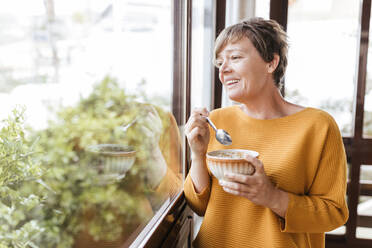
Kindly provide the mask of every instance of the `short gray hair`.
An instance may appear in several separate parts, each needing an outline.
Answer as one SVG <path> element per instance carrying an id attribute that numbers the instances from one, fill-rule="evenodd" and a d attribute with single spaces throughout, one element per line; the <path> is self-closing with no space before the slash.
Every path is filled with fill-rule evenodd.
<path id="1" fill-rule="evenodd" d="M 225 28 L 218 36 L 215 42 L 213 63 L 216 65 L 216 58 L 223 48 L 229 43 L 235 42 L 245 37 L 249 39 L 257 50 L 262 58 L 266 62 L 272 62 L 275 53 L 280 57 L 279 63 L 274 73 L 274 77 L 275 85 L 280 89 L 282 86 L 282 80 L 284 76 L 288 62 L 287 57 L 288 51 L 287 34 L 280 25 L 274 20 L 266 20 L 262 18 L 252 18 Z"/>

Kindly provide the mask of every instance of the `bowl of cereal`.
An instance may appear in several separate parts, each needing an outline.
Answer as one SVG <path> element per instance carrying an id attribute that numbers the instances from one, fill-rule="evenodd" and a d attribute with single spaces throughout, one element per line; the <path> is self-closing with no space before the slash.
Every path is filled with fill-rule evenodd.
<path id="1" fill-rule="evenodd" d="M 207 153 L 207 163 L 210 170 L 213 175 L 219 180 L 223 179 L 225 173 L 233 173 L 251 175 L 255 172 L 254 166 L 246 160 L 245 161 L 245 156 L 248 155 L 255 157 L 258 157 L 259 153 L 255 151 L 251 150 L 239 149 L 227 149 L 223 150 L 219 150 L 213 151 Z"/>
<path id="2" fill-rule="evenodd" d="M 135 161 L 136 157 L 136 151 L 132 147 L 124 145 L 116 144 L 100 144 L 89 146 L 87 150 L 90 154 L 91 166 L 97 170 L 99 177 L 103 182 L 115 181 L 122 179 L 125 175 L 127 171 L 131 168 Z"/>

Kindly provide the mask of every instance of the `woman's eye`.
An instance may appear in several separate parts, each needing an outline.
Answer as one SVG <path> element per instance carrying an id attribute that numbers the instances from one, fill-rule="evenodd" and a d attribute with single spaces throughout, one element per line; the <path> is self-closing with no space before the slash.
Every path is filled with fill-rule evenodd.
<path id="1" fill-rule="evenodd" d="M 216 65 L 217 67 L 221 67 L 222 66 L 222 62 L 220 61 L 216 61 Z"/>
<path id="2" fill-rule="evenodd" d="M 242 57 L 238 55 L 235 55 L 231 56 L 231 60 L 232 58 L 233 60 L 241 58 Z"/>

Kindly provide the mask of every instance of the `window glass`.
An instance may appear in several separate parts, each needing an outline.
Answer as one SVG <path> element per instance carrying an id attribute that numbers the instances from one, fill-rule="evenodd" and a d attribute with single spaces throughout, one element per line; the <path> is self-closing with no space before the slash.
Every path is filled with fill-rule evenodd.
<path id="1" fill-rule="evenodd" d="M 261 17 L 265 19 L 269 19 L 270 17 L 270 0 L 258 0 L 256 1 L 255 2 L 255 16 L 257 17 Z"/>
<path id="2" fill-rule="evenodd" d="M 330 113 L 336 120 L 343 134 L 350 137 L 352 128 L 352 119 L 354 88 L 356 77 L 355 69 L 358 56 L 357 52 L 359 19 L 359 1 L 313 0 L 297 0 L 289 2 L 288 17 L 289 55 L 288 66 L 285 80 L 286 98 L 298 104 L 320 108 Z"/>
<path id="3" fill-rule="evenodd" d="M 172 0 L 123 0 L 119 1 L 105 0 L 62 1 L 46 0 L 33 1 L 15 0 L 3 4 L 0 10 L 0 115 L 0 127 L 0 247 L 121 247 L 129 245 L 146 225 L 155 216 L 182 190 L 182 151 L 179 127 L 171 111 L 172 107 L 173 53 L 173 23 Z"/>
<path id="4" fill-rule="evenodd" d="M 365 227 L 361 227 L 357 226 L 356 229 L 356 237 L 362 239 L 371 239 L 372 229 L 372 228 Z"/>
<path id="5" fill-rule="evenodd" d="M 192 41 L 191 84 L 191 105 L 192 109 L 196 107 L 205 107 L 209 110 L 211 108 L 210 104 L 211 102 L 212 84 L 214 69 L 212 61 L 213 55 L 214 32 L 213 23 L 213 7 L 214 1 L 210 0 L 205 0 L 201 1 L 192 1 Z"/>
<path id="6" fill-rule="evenodd" d="M 344 235 L 346 232 L 346 226 L 343 225 L 343 226 L 337 228 L 331 231 L 326 233 L 326 234 L 339 235 Z"/>
<path id="7" fill-rule="evenodd" d="M 372 182 L 372 166 L 368 165 L 361 165 L 360 172 L 360 180 L 366 180 Z M 371 213 L 372 215 L 372 212 Z"/>

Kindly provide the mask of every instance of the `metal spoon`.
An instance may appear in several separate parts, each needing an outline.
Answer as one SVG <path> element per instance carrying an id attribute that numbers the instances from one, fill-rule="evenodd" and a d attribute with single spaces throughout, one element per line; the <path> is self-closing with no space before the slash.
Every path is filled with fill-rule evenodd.
<path id="1" fill-rule="evenodd" d="M 130 122 L 126 125 L 125 126 L 121 126 L 121 130 L 125 133 L 129 127 L 133 125 L 133 124 L 137 122 L 138 118 L 137 116 L 136 118 L 135 118 Z"/>
<path id="2" fill-rule="evenodd" d="M 216 140 L 222 144 L 227 146 L 232 144 L 232 140 L 230 136 L 225 130 L 221 129 L 217 129 L 216 127 L 211 120 L 207 117 L 205 117 L 207 121 L 215 131 L 216 135 L 215 133 Z"/>

